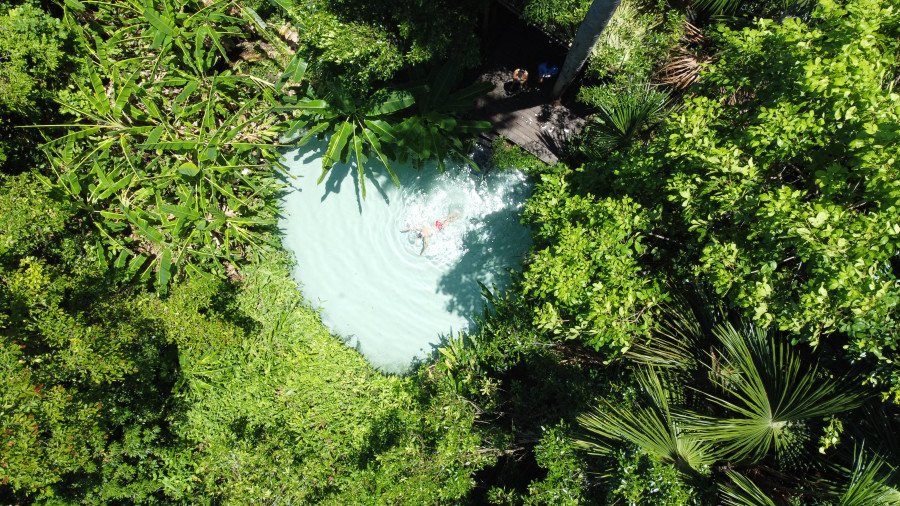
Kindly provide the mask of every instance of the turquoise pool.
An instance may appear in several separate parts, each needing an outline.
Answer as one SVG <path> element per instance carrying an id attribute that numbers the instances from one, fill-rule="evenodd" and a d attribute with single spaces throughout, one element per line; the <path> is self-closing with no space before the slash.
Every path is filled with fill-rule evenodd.
<path id="1" fill-rule="evenodd" d="M 374 165 L 368 172 L 366 200 L 358 195 L 356 166 L 337 164 L 323 183 L 316 185 L 324 146 L 320 144 L 287 153 L 284 161 L 290 169 L 292 190 L 283 199 L 281 226 L 286 247 L 297 257 L 294 274 L 307 300 L 320 310 L 324 323 L 336 334 L 345 338 L 350 346 L 356 347 L 374 366 L 386 372 L 403 372 L 417 359 L 428 356 L 441 338 L 470 328 L 484 306 L 477 281 L 503 289 L 508 283 L 508 268 L 518 269 L 530 244 L 529 232 L 519 223 L 522 206 L 531 189 L 523 172 L 512 170 L 494 170 L 486 173 L 474 172 L 467 167 L 453 167 L 441 174 L 432 166 L 420 172 L 407 167 L 396 167 L 403 186 L 398 190 Z M 416 231 L 427 225 L 432 233 L 427 247 L 421 255 L 422 240 Z"/>

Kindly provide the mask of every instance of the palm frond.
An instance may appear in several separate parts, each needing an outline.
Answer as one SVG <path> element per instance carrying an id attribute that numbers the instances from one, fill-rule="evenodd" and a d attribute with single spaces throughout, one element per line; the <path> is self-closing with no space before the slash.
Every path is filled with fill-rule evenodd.
<path id="1" fill-rule="evenodd" d="M 611 442 L 626 442 L 637 446 L 658 461 L 674 464 L 681 471 L 689 474 L 698 472 L 699 468 L 716 461 L 711 446 L 685 430 L 670 410 L 669 395 L 659 374 L 653 368 L 647 368 L 637 373 L 637 377 L 647 396 L 645 405 L 621 407 L 602 399 L 600 406 L 592 412 L 581 415 L 578 419 L 582 427 L 596 438 L 578 440 L 576 444 L 593 454 L 606 455 L 612 451 Z"/>
<path id="2" fill-rule="evenodd" d="M 698 365 L 698 350 L 702 350 L 703 330 L 699 321 L 690 311 L 685 311 L 669 306 L 662 309 L 659 319 L 659 324 L 654 330 L 652 337 L 645 341 L 636 343 L 626 352 L 625 356 L 639 363 L 656 367 L 684 369 L 690 369 Z"/>
<path id="3" fill-rule="evenodd" d="M 641 84 L 619 94 L 605 98 L 596 104 L 598 111 L 594 119 L 585 129 L 583 136 L 586 149 L 599 155 L 627 147 L 647 128 L 661 118 L 669 98 L 668 94 L 656 90 L 648 84 Z"/>
<path id="4" fill-rule="evenodd" d="M 716 325 L 714 332 L 724 349 L 721 357 L 711 356 L 710 372 L 711 380 L 724 392 L 724 396 L 706 394 L 710 401 L 732 415 L 725 418 L 710 417 L 701 419 L 697 429 L 709 440 L 723 443 L 725 453 L 735 459 L 755 462 L 765 457 L 773 447 L 779 457 L 787 448 L 793 428 L 807 419 L 831 415 L 857 407 L 864 397 L 853 389 L 820 374 L 816 366 L 804 367 L 798 354 L 786 341 L 778 342 L 765 331 L 751 326 L 741 333 L 729 323 Z"/>
<path id="5" fill-rule="evenodd" d="M 890 478 L 894 470 L 876 455 L 867 456 L 862 448 L 855 453 L 854 468 L 851 473 L 849 484 L 836 503 L 840 506 L 866 506 L 870 505 L 895 506 L 900 506 L 900 490 L 889 485 Z"/>
<path id="6" fill-rule="evenodd" d="M 729 470 L 725 472 L 731 480 L 731 485 L 720 486 L 722 504 L 728 506 L 775 506 L 775 502 L 769 497 L 752 481 L 743 475 Z"/>

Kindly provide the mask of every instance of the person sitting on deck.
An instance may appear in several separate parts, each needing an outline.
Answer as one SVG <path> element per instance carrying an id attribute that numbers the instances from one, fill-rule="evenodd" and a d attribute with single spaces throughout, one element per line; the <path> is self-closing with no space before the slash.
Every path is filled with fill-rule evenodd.
<path id="1" fill-rule="evenodd" d="M 519 93 L 517 92 L 521 91 L 528 79 L 528 73 L 525 69 L 518 68 L 514 70 L 512 77 L 512 82 L 509 91 L 510 94 Z"/>
<path id="2" fill-rule="evenodd" d="M 551 79 L 559 74 L 559 68 L 557 65 L 546 62 L 541 62 L 538 66 L 539 83 L 543 83 L 545 79 Z"/>
<path id="3" fill-rule="evenodd" d="M 415 231 L 422 240 L 422 247 L 419 255 L 422 256 L 428 245 L 429 239 L 433 234 L 442 230 L 445 226 L 461 217 L 460 213 L 454 210 L 444 217 L 435 221 L 433 225 L 427 224 L 416 228 L 408 227 L 400 231 L 404 233 Z"/>

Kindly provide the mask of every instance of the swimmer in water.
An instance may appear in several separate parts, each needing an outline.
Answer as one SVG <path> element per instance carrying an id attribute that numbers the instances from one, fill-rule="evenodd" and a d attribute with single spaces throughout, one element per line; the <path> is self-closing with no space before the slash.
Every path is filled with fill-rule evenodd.
<path id="1" fill-rule="evenodd" d="M 453 211 L 442 218 L 437 220 L 432 224 L 427 224 L 423 226 L 416 228 L 409 227 L 405 229 L 401 230 L 401 232 L 411 232 L 415 231 L 420 238 L 422 238 L 422 247 L 419 256 L 423 255 L 429 241 L 429 239 L 433 234 L 442 230 L 445 226 L 461 217 L 460 212 Z"/>

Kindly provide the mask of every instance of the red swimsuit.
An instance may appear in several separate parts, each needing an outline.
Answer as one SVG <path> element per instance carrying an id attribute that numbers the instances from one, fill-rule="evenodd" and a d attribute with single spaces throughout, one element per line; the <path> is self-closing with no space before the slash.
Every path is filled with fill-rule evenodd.
<path id="1" fill-rule="evenodd" d="M 440 220 L 436 220 L 434 225 L 438 231 L 442 230 L 443 226 L 444 228 L 444 222 L 443 224 Z"/>

